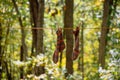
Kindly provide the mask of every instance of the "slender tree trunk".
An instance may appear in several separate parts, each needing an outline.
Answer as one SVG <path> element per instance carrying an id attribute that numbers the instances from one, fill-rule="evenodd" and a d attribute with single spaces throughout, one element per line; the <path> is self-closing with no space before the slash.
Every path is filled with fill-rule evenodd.
<path id="1" fill-rule="evenodd" d="M 3 32 L 2 24 L 0 22 L 0 80 L 2 79 L 2 71 L 6 71 L 7 79 L 12 80 L 10 69 L 11 69 L 8 65 L 7 61 L 3 59 L 3 55 L 6 53 L 7 53 L 7 47 L 8 37 L 10 29 L 9 28 L 10 26 L 8 22 L 7 27 L 8 25 L 6 32 L 6 34 L 4 38 L 5 38 L 4 44 L 6 45 L 2 46 L 2 42 L 4 42 L 2 40 L 3 36 L 2 32 Z M 5 52 L 5 51 L 6 51 L 6 52 Z"/>
<path id="2" fill-rule="evenodd" d="M 35 1 L 31 0 L 28 0 L 30 1 L 30 5 L 31 19 L 32 25 L 33 23 L 32 27 L 41 28 L 43 28 L 44 20 L 44 2 L 45 4 L 44 0 L 38 0 L 40 1 L 34 0 Z M 43 51 L 43 29 L 38 29 L 36 30 L 32 30 L 33 34 L 33 40 L 32 47 L 32 52 L 34 52 L 33 50 L 35 50 L 35 55 L 35 56 L 39 54 L 39 53 L 43 53 L 41 54 L 45 53 Z M 38 75 L 43 74 L 45 72 L 44 67 L 45 66 L 43 66 L 35 67 L 38 69 L 35 69 L 35 74 Z"/>
<path id="3" fill-rule="evenodd" d="M 1 77 L 0 78 L 2 78 L 2 70 L 3 72 L 6 68 L 7 79 L 9 75 L 10 79 L 11 80 L 11 76 L 9 71 L 8 70 L 8 66 L 4 65 L 4 61 L 5 61 L 3 58 L 3 56 L 5 52 L 6 51 L 8 51 L 6 49 L 8 48 L 6 47 L 8 38 L 9 30 L 9 29 L 8 27 L 6 32 L 4 44 L 5 44 L 3 47 L 2 44 L 2 40 L 3 36 L 2 32 L 3 32 L 2 24 L 0 24 L 0 65 L 1 69 L 0 67 L 0 72 L 1 76 L 0 74 Z M 8 25 L 7 24 L 7 26 L 8 26 Z"/>
<path id="4" fill-rule="evenodd" d="M 12 80 L 11 74 L 8 68 L 8 64 L 5 60 L 4 62 L 5 66 L 7 75 L 8 80 Z"/>
<path id="5" fill-rule="evenodd" d="M 0 22 L 0 80 L 2 79 L 2 24 Z"/>
<path id="6" fill-rule="evenodd" d="M 19 14 L 18 19 L 21 29 L 21 46 L 20 51 L 21 49 L 20 54 L 20 60 L 23 61 L 26 59 L 27 55 L 27 47 L 25 43 L 25 34 L 24 27 L 21 17 L 20 13 L 18 9 L 18 7 L 15 0 L 12 0 L 14 6 L 17 14 L 18 16 Z M 23 72 L 24 74 L 23 69 L 24 68 L 21 68 L 20 77 L 22 80 L 23 78 L 23 74 L 24 76 Z"/>
<path id="7" fill-rule="evenodd" d="M 12 80 L 12 78 L 10 70 L 11 69 L 9 65 L 9 61 L 3 60 L 5 67 L 8 80 Z M 6 34 L 5 39 L 6 37 L 5 42 L 4 51 L 6 51 L 5 53 L 9 52 L 6 50 L 9 50 L 7 48 L 8 44 L 7 41 L 8 43 L 8 38 L 10 30 L 10 26 L 8 21 Z M 3 52 L 3 54 L 4 54 L 4 53 Z M 10 59 L 10 56 L 9 57 Z"/>
<path id="8" fill-rule="evenodd" d="M 69 29 L 71 30 L 65 30 L 66 40 L 66 68 L 67 72 L 65 76 L 68 76 L 69 74 L 73 74 L 73 63 L 72 59 L 73 45 L 73 30 Z M 73 28 L 73 7 L 74 1 L 72 0 L 65 0 L 65 6 L 64 19 L 64 27 L 67 28 Z"/>
<path id="9" fill-rule="evenodd" d="M 103 18 L 101 28 L 101 34 L 99 46 L 99 61 L 100 67 L 101 65 L 104 69 L 105 63 L 105 55 L 106 51 L 107 39 L 107 35 L 109 31 L 109 29 L 108 29 L 110 25 L 110 21 L 111 9 L 113 8 L 111 8 L 113 4 L 113 0 L 105 0 L 104 3 L 104 5 L 103 10 L 104 8 L 103 13 Z"/>
<path id="10" fill-rule="evenodd" d="M 82 80 L 84 80 L 84 23 L 82 21 L 82 24 L 81 29 L 82 27 L 81 32 L 81 66 L 82 76 Z"/>
<path id="11" fill-rule="evenodd" d="M 78 60 L 78 70 L 82 72 L 82 80 L 84 80 L 84 22 L 82 20 L 81 25 L 81 33 L 80 31 L 81 35 L 81 39 L 80 42 L 81 46 L 80 53 L 81 53 Z"/>

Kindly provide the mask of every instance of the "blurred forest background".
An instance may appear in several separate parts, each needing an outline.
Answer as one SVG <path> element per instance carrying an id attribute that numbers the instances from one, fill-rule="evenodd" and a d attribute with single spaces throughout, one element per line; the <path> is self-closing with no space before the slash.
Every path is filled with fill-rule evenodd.
<path id="1" fill-rule="evenodd" d="M 120 0 L 0 0 L 0 80 L 120 80 Z M 56 64 L 53 62 L 53 55 L 56 48 L 57 42 L 57 37 L 56 32 L 58 28 L 62 28 L 62 31 L 65 44 L 65 51 L 64 49 L 61 56 L 59 52 L 60 59 Z M 73 31 L 76 27 L 80 27 L 79 38 L 79 51 L 80 49 L 79 55 L 76 60 L 72 60 L 72 56 L 73 50 L 75 43 L 74 38 Z"/>

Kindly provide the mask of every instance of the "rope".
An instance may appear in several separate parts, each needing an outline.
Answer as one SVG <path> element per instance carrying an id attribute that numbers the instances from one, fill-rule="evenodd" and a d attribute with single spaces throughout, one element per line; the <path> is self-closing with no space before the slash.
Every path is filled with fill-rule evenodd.
<path id="1" fill-rule="evenodd" d="M 56 28 L 42 28 L 38 27 L 40 28 L 36 27 L 29 28 L 25 28 L 17 27 L 19 28 L 15 27 L 17 28 L 13 27 L 15 28 L 12 27 L 12 29 L 27 29 L 28 30 L 29 29 L 34 30 L 47 29 L 58 29 Z M 120 27 L 114 27 L 112 28 L 108 27 L 105 27 L 101 28 L 83 28 L 86 29 L 120 29 Z M 74 29 L 76 28 L 61 28 L 64 30 L 69 30 Z"/>

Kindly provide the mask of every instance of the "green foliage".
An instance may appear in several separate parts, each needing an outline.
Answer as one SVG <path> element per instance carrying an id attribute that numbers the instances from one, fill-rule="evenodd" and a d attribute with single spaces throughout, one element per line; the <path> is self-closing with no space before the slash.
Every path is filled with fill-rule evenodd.
<path id="1" fill-rule="evenodd" d="M 66 71 L 65 66 L 65 60 L 66 62 L 65 55 L 65 49 L 63 53 L 62 67 L 60 70 L 59 65 L 59 61 L 58 64 L 54 64 L 52 60 L 52 56 L 54 52 L 56 44 L 56 30 L 58 27 L 62 27 L 64 26 L 63 21 L 64 15 L 63 17 L 64 11 L 64 3 L 63 3 L 59 0 L 45 0 L 45 7 L 44 24 L 44 28 L 55 28 L 53 29 L 45 29 L 44 32 L 44 55 L 42 55 L 32 56 L 31 50 L 32 42 L 32 35 L 30 17 L 29 3 L 28 0 L 16 0 L 23 22 L 24 27 L 25 25 L 26 41 L 28 49 L 28 56 L 25 61 L 21 62 L 20 58 L 21 34 L 18 19 L 19 15 L 16 14 L 13 4 L 11 0 L 0 0 L 0 22 L 2 26 L 3 29 L 2 34 L 3 38 L 1 43 L 4 50 L 4 53 L 3 58 L 8 64 L 9 71 L 11 75 L 14 80 L 19 80 L 20 76 L 20 68 L 23 67 L 24 69 L 24 77 L 27 79 L 34 80 L 40 78 L 44 78 L 44 80 L 64 80 Z M 82 22 L 84 23 L 84 72 L 85 80 L 103 80 L 107 79 L 108 80 L 112 79 L 115 80 L 119 80 L 120 78 L 119 76 L 120 72 L 120 63 L 119 65 L 120 57 L 120 28 L 120 4 L 118 3 L 115 16 L 114 15 L 112 20 L 111 18 L 111 25 L 110 27 L 114 29 L 110 29 L 107 40 L 108 42 L 107 49 L 106 60 L 108 64 L 105 69 L 100 68 L 98 71 L 98 66 L 97 62 L 98 58 L 98 52 L 99 44 L 100 30 L 102 19 L 103 10 L 102 8 L 104 0 L 74 0 L 74 27 L 79 26 L 80 26 L 81 29 L 81 25 L 78 24 Z M 69 80 L 81 80 L 82 78 L 82 73 L 78 68 L 78 58 L 77 60 L 73 62 L 74 71 L 73 75 L 70 75 L 66 78 Z M 45 66 L 45 74 L 44 74 L 37 76 L 34 74 L 34 70 L 36 66 Z M 7 77 L 5 65 L 3 65 L 2 68 L 3 69 L 2 78 L 3 80 L 7 79 Z M 100 28 L 98 29 L 86 29 L 88 28 Z M 110 54 L 109 54 L 111 50 L 114 51 Z M 9 33 L 7 33 L 8 28 L 9 29 Z M 80 56 L 80 60 L 81 58 L 81 53 Z M 4 61 L 1 63 L 4 64 Z M 81 44 L 80 47 L 81 49 Z"/>
<path id="2" fill-rule="evenodd" d="M 120 65 L 120 57 L 119 52 L 118 52 L 114 49 L 109 51 L 111 52 L 110 53 L 112 57 L 110 59 L 110 63 L 109 61 L 107 69 L 102 69 L 101 67 L 99 68 L 100 78 L 104 80 L 111 80 L 109 79 L 115 80 L 119 80 L 120 78 L 119 73 L 120 75 L 120 67 L 119 69 Z"/>

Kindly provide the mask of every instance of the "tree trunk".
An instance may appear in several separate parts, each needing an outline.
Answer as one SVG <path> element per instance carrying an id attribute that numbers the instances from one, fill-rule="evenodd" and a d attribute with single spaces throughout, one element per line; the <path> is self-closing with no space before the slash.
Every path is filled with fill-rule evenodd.
<path id="1" fill-rule="evenodd" d="M 39 28 L 43 28 L 44 20 L 44 0 L 38 0 L 40 1 L 34 0 L 35 1 L 31 0 L 30 1 L 30 5 L 31 19 L 32 25 L 33 23 L 32 27 Z M 33 38 L 32 51 L 32 53 L 34 49 L 35 51 L 35 56 L 39 54 L 39 53 L 43 53 L 41 54 L 45 53 L 43 51 L 43 29 L 39 29 L 35 30 L 31 30 L 33 31 Z M 40 66 L 35 68 L 38 68 L 35 70 L 35 74 L 38 75 L 43 74 L 45 72 L 44 67 L 45 66 Z"/>
<path id="2" fill-rule="evenodd" d="M 4 62 L 5 66 L 7 75 L 7 79 L 10 80 L 12 80 L 11 74 L 8 68 L 8 64 L 5 60 Z"/>
<path id="3" fill-rule="evenodd" d="M 36 27 L 39 28 L 43 28 L 44 18 L 44 0 L 39 0 L 38 13 L 38 14 L 37 18 L 38 16 L 37 21 Z M 38 29 L 37 32 L 37 46 L 36 53 L 39 54 L 39 53 L 43 53 L 43 29 Z"/>
<path id="4" fill-rule="evenodd" d="M 82 24 L 81 29 L 82 27 L 81 32 L 81 66 L 82 76 L 82 80 L 84 80 L 84 23 L 82 21 Z"/>
<path id="5" fill-rule="evenodd" d="M 12 0 L 14 6 L 17 14 L 18 15 L 18 19 L 21 29 L 21 42 L 20 55 L 20 61 L 24 61 L 26 59 L 27 55 L 27 47 L 25 43 L 25 35 L 24 26 L 22 21 L 20 11 L 19 13 L 18 7 L 15 0 Z M 22 79 L 23 79 L 23 75 L 24 71 L 23 73 L 23 68 L 21 68 L 20 77 Z"/>
<path id="6" fill-rule="evenodd" d="M 30 4 L 30 10 L 31 20 L 31 24 L 32 28 L 36 28 L 37 20 L 38 16 L 37 18 L 38 12 L 38 4 L 37 0 L 29 0 Z M 32 29 L 32 52 L 31 50 L 32 55 L 36 56 L 34 55 L 37 55 L 35 53 L 37 41 L 37 30 L 36 29 Z"/>
<path id="7" fill-rule="evenodd" d="M 2 24 L 0 22 L 0 80 L 2 79 Z"/>
<path id="8" fill-rule="evenodd" d="M 66 41 L 66 68 L 67 72 L 65 76 L 68 76 L 69 74 L 73 74 L 73 63 L 72 59 L 73 45 L 73 30 L 71 29 L 70 30 L 68 29 L 66 31 L 65 29 Z M 64 26 L 65 28 L 73 28 L 73 7 L 74 1 L 72 0 L 65 0 L 65 6 L 64 19 Z"/>
<path id="9" fill-rule="evenodd" d="M 38 14 L 37 25 L 35 25 L 39 28 L 43 28 L 44 18 L 44 0 L 39 0 Z M 43 50 L 43 29 L 38 29 L 37 32 L 37 45 L 36 52 L 37 54 L 42 53 L 43 54 L 44 53 Z M 38 68 L 37 75 L 42 74 L 45 72 L 44 67 L 45 66 L 41 66 Z"/>
<path id="10" fill-rule="evenodd" d="M 109 29 L 108 29 L 110 25 L 110 18 L 111 12 L 111 8 L 113 4 L 113 0 L 105 0 L 104 3 L 104 5 L 103 10 L 104 8 L 103 13 L 103 18 L 101 28 L 101 34 L 99 46 L 99 61 L 100 67 L 101 65 L 104 69 L 105 63 L 105 55 L 106 51 L 107 39 L 107 35 L 109 31 Z"/>

